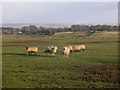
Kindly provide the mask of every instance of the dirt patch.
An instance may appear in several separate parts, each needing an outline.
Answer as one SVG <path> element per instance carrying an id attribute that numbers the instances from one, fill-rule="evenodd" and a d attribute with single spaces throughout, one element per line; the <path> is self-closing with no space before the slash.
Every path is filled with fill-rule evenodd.
<path id="1" fill-rule="evenodd" d="M 118 70 L 118 66 L 116 65 L 98 65 L 100 66 L 96 65 L 91 65 L 93 66 L 87 66 L 86 68 L 82 69 L 80 68 L 83 66 L 73 66 L 72 69 L 77 72 L 81 72 L 81 75 L 77 77 L 72 77 L 69 79 L 76 80 L 80 80 L 88 82 L 108 82 L 114 84 L 116 84 L 117 86 L 118 82 L 119 74 Z M 118 84 L 117 88 L 119 86 Z"/>
<path id="2" fill-rule="evenodd" d="M 100 37 L 118 37 L 119 32 L 102 32 L 97 35 Z"/>
<path id="3" fill-rule="evenodd" d="M 116 34 L 120 33 L 120 32 L 104 32 L 107 34 Z"/>
<path id="4" fill-rule="evenodd" d="M 69 34 L 74 32 L 58 32 L 60 33 L 55 33 L 55 35 L 62 34 Z"/>

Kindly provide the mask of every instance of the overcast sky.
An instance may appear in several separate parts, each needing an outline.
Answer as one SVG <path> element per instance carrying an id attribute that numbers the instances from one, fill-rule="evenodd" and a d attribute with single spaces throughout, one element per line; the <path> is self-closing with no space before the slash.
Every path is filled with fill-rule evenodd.
<path id="1" fill-rule="evenodd" d="M 89 24 L 116 24 L 118 21 L 118 3 L 116 2 L 73 2 L 75 3 L 71 2 L 23 2 L 25 3 L 17 2 L 4 2 L 2 5 L 2 15 L 3 23 L 72 23 Z"/>

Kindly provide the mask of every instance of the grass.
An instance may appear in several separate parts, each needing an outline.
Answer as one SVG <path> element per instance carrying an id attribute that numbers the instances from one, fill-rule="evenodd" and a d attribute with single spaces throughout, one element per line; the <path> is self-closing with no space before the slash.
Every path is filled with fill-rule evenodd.
<path id="1" fill-rule="evenodd" d="M 46 36 L 47 37 L 39 36 L 28 36 L 22 35 L 24 36 L 10 35 L 3 35 L 3 39 L 2 64 L 3 73 L 2 71 L 3 81 L 2 79 L 3 88 L 117 88 L 120 86 L 118 82 L 118 41 L 117 33 L 114 37 L 108 35 L 108 37 L 104 37 L 102 36 L 103 32 L 98 32 L 87 38 L 77 37 L 75 37 L 81 35 L 81 33 L 63 34 L 62 35 Z M 70 53 L 69 57 L 67 58 L 63 57 L 62 53 L 62 49 L 64 46 L 71 45 L 78 45 L 80 44 L 85 44 L 86 48 L 85 52 L 76 52 Z M 44 51 L 47 46 L 51 46 L 53 45 L 58 46 L 58 51 L 55 57 L 54 57 L 50 54 L 45 54 Z M 27 53 L 25 49 L 26 46 L 35 46 L 39 48 L 38 53 L 35 57 L 35 55 L 30 55 L 32 56 L 25 54 Z"/>

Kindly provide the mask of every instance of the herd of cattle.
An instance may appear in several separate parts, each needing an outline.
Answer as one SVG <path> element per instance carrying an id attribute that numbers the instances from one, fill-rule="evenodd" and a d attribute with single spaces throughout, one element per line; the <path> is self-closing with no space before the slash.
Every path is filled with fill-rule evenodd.
<path id="1" fill-rule="evenodd" d="M 62 53 L 63 53 L 65 57 L 69 57 L 67 56 L 71 53 L 69 52 L 80 52 L 82 49 L 84 52 L 85 48 L 85 45 L 81 44 L 82 45 L 70 46 L 65 46 L 63 49 Z M 50 46 L 52 47 L 48 47 L 45 49 L 45 53 L 52 53 L 52 56 L 56 56 L 55 55 L 57 51 L 57 46 Z M 26 47 L 26 49 L 29 55 L 31 53 L 37 54 L 38 48 L 39 47 Z"/>

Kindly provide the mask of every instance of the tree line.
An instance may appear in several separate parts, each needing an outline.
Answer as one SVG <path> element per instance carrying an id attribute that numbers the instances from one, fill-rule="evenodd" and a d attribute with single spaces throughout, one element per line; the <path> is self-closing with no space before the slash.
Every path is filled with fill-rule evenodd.
<path id="1" fill-rule="evenodd" d="M 71 28 L 49 28 L 39 27 L 39 28 L 33 25 L 29 25 L 31 26 L 25 26 L 21 28 L 21 32 L 23 32 L 25 34 L 34 34 L 47 35 L 51 35 L 58 32 L 71 32 Z"/>
<path id="2" fill-rule="evenodd" d="M 87 32 L 92 31 L 118 31 L 118 29 L 119 31 L 118 26 L 104 25 L 90 25 L 92 26 L 84 25 L 72 25 L 71 28 L 74 32 L 81 31 L 89 31 Z"/>
<path id="3" fill-rule="evenodd" d="M 72 25 L 71 28 L 45 28 L 41 27 L 37 28 L 36 26 L 32 25 L 27 27 L 25 26 L 26 27 L 22 27 L 21 31 L 26 34 L 40 34 L 51 35 L 58 32 L 77 32 L 84 31 L 88 32 L 95 31 L 118 31 L 119 30 L 118 26 L 104 25 L 90 25 L 92 26 L 84 25 Z"/>
<path id="4" fill-rule="evenodd" d="M 24 26 L 20 29 L 21 28 L 13 28 L 9 27 L 11 28 L 7 27 L 7 28 L 2 27 L 2 31 L 5 32 L 10 32 L 14 33 L 16 30 L 18 32 L 19 31 L 23 33 L 24 34 L 28 35 L 32 34 L 45 35 L 53 35 L 54 33 L 63 32 L 79 32 L 83 31 L 87 32 L 98 31 L 119 31 L 120 30 L 119 26 L 120 28 L 120 26 L 114 25 L 115 26 L 111 25 L 73 25 L 69 28 L 65 27 L 66 28 L 52 28 L 38 27 L 34 25 L 29 25 L 31 26 Z"/>

